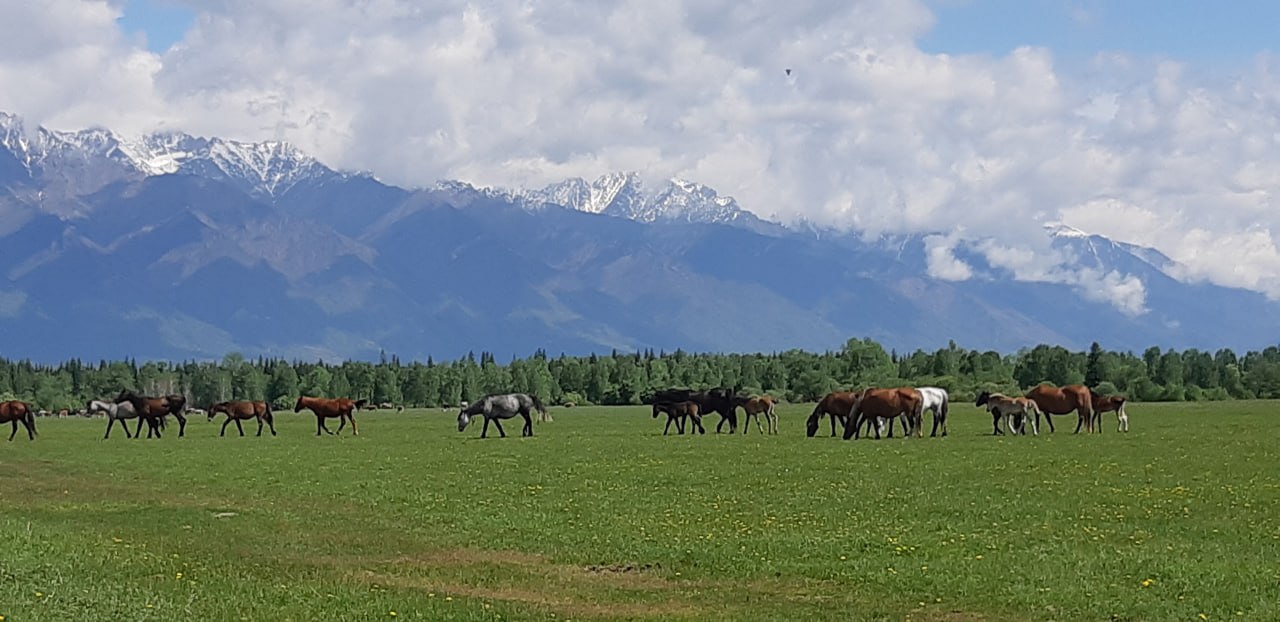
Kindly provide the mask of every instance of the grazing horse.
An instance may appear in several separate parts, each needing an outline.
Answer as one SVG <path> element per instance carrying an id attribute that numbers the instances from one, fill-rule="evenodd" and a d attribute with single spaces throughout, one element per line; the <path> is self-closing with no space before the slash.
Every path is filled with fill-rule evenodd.
<path id="1" fill-rule="evenodd" d="M 1040 411 L 1044 412 L 1051 432 L 1055 432 L 1051 415 L 1065 415 L 1075 411 L 1078 415 L 1078 423 L 1075 434 L 1079 432 L 1083 425 L 1088 433 L 1094 431 L 1092 410 L 1093 396 L 1091 390 L 1082 384 L 1064 386 L 1060 388 L 1049 385 L 1040 385 L 1027 392 L 1025 397 L 1035 401 Z M 1096 431 L 1101 433 L 1101 425 Z"/>
<path id="2" fill-rule="evenodd" d="M 748 432 L 750 422 L 754 416 L 759 432 L 765 433 L 760 421 L 760 415 L 764 415 L 770 434 L 778 434 L 777 417 L 774 410 L 776 404 L 772 397 L 767 395 L 757 397 L 733 396 L 734 407 L 741 407 L 746 415 L 743 425 L 744 435 Z"/>
<path id="3" fill-rule="evenodd" d="M 227 415 L 219 435 L 224 436 L 228 424 L 235 421 L 241 437 L 245 435 L 240 421 L 247 419 L 257 419 L 258 425 L 257 436 L 261 436 L 264 422 L 269 426 L 272 436 L 276 436 L 276 431 L 274 427 L 273 415 L 269 403 L 262 401 L 230 401 L 213 404 L 208 410 L 207 421 L 212 421 L 218 413 L 222 413 Z"/>
<path id="4" fill-rule="evenodd" d="M 1041 413 L 1035 401 L 1024 397 L 1011 397 L 998 393 L 992 393 L 984 391 L 977 398 L 975 405 L 980 407 L 986 405 L 996 418 L 997 432 L 999 419 L 1004 418 L 1007 429 L 1012 436 L 1021 432 L 1025 436 L 1028 423 L 1032 428 L 1033 434 L 1038 436 L 1038 430 Z M 1015 427 L 1015 417 L 1020 417 L 1021 425 Z"/>
<path id="5" fill-rule="evenodd" d="M 908 387 L 889 389 L 870 388 L 860 393 L 854 403 L 845 422 L 844 439 L 857 438 L 863 422 L 870 422 L 873 417 L 877 419 L 887 419 L 889 423 L 889 437 L 892 438 L 893 420 L 899 416 L 903 417 L 906 426 L 921 419 L 923 399 L 919 390 Z M 880 438 L 880 427 L 876 426 L 876 439 Z M 907 437 L 912 429 L 907 426 Z"/>
<path id="6" fill-rule="evenodd" d="M 1095 424 L 1100 433 L 1102 425 L 1102 416 L 1104 412 L 1114 411 L 1117 413 L 1118 423 L 1118 431 L 1123 432 L 1129 432 L 1129 422 L 1125 408 L 1127 397 L 1120 395 L 1116 395 L 1104 397 L 1094 393 L 1092 402 Z"/>
<path id="7" fill-rule="evenodd" d="M 118 404 L 127 401 L 133 404 L 139 415 L 139 422 L 135 431 L 134 437 L 138 439 L 143 420 L 147 419 L 150 426 L 148 437 L 150 439 L 152 430 L 156 431 L 156 436 L 160 437 L 160 429 L 164 428 L 165 418 L 169 415 L 174 415 L 180 424 L 179 437 L 183 437 L 185 433 L 186 419 L 185 415 L 186 397 L 178 394 L 171 394 L 160 397 L 140 396 L 129 390 L 123 390 L 114 401 Z M 159 419 L 159 425 L 154 425 L 153 419 Z"/>
<path id="8" fill-rule="evenodd" d="M 317 421 L 317 437 L 323 432 L 331 435 L 335 434 L 324 425 L 324 418 L 340 418 L 339 434 L 349 419 L 353 430 L 353 435 L 358 435 L 358 428 L 354 417 L 356 412 L 365 406 L 367 400 L 352 400 L 348 398 L 320 398 L 304 396 L 300 396 L 295 405 L 294 412 L 299 413 L 304 409 L 309 409 L 315 414 Z"/>
<path id="9" fill-rule="evenodd" d="M 829 415 L 831 419 L 831 437 L 836 436 L 836 427 L 837 419 L 847 427 L 847 421 L 854 404 L 858 398 L 859 392 L 838 391 L 826 394 L 817 404 L 806 422 L 807 436 L 812 438 L 816 433 L 823 415 Z"/>
<path id="10" fill-rule="evenodd" d="M 18 431 L 18 423 L 22 423 L 28 433 L 29 440 L 33 440 L 38 434 L 35 421 L 35 414 L 31 405 L 21 401 L 13 400 L 11 401 L 0 402 L 0 424 L 7 422 L 11 423 L 12 431 L 8 440 L 12 442 Z"/>
<path id="11" fill-rule="evenodd" d="M 926 411 L 933 411 L 933 425 L 930 437 L 937 436 L 940 423 L 942 430 L 941 436 L 946 437 L 948 433 L 949 395 L 945 389 L 934 387 L 918 387 L 917 389 L 920 393 L 923 401 L 921 415 Z M 922 435 L 922 419 L 917 427 L 918 436 Z"/>
<path id="12" fill-rule="evenodd" d="M 128 428 L 127 420 L 137 418 L 139 414 L 131 402 L 126 401 L 121 403 L 99 400 L 93 400 L 88 403 L 87 411 L 91 414 L 101 412 L 105 414 L 108 419 L 108 425 L 103 438 L 107 440 L 115 422 L 119 420 L 127 438 L 132 438 Z M 157 422 L 153 419 L 147 419 L 153 427 Z"/>
<path id="13" fill-rule="evenodd" d="M 531 414 L 535 410 L 540 414 L 541 420 L 546 421 L 546 409 L 537 396 L 523 393 L 514 393 L 488 396 L 460 410 L 458 417 L 458 432 L 464 432 L 473 416 L 483 416 L 485 421 L 480 438 L 486 438 L 490 421 L 495 424 L 501 436 L 505 438 L 505 433 L 499 420 L 513 418 L 518 415 L 524 418 L 522 436 L 533 436 L 533 420 Z"/>
<path id="14" fill-rule="evenodd" d="M 660 413 L 664 413 L 668 416 L 667 423 L 664 429 L 663 435 L 667 435 L 672 421 L 676 423 L 679 434 L 683 435 L 685 431 L 685 418 L 691 419 L 699 434 L 705 434 L 705 429 L 702 424 L 701 419 L 700 408 L 697 402 L 686 401 L 684 402 L 655 402 L 652 407 L 653 411 L 653 418 L 657 418 Z"/>

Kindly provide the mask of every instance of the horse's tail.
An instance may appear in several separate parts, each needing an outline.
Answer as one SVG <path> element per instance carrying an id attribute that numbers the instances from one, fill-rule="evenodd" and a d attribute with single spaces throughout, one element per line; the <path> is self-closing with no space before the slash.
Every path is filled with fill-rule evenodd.
<path id="1" fill-rule="evenodd" d="M 529 394 L 530 399 L 534 407 L 539 413 L 540 421 L 550 421 L 546 408 L 537 395 L 533 394 Z"/>
<path id="2" fill-rule="evenodd" d="M 945 431 L 945 426 L 948 420 L 949 412 L 949 395 L 945 390 L 942 394 L 942 401 L 939 407 L 941 420 L 942 420 Z"/>
<path id="3" fill-rule="evenodd" d="M 367 399 L 360 399 L 354 401 L 354 406 L 356 410 L 363 409 L 367 405 L 368 401 Z"/>

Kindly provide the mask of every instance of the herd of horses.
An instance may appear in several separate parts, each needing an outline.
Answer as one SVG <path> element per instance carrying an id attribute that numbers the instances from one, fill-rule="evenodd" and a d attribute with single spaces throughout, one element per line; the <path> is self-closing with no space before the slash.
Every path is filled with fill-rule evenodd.
<path id="1" fill-rule="evenodd" d="M 901 420 L 905 435 L 923 436 L 925 412 L 932 412 L 932 436 L 947 436 L 950 399 L 947 391 L 937 387 L 900 387 L 896 388 L 869 388 L 858 391 L 839 391 L 828 393 L 817 404 L 806 422 L 806 436 L 816 436 L 823 417 L 829 417 L 832 437 L 837 436 L 837 425 L 841 426 L 844 439 L 861 438 L 864 428 L 879 439 L 887 426 L 888 436 L 892 438 L 895 421 Z M 1009 434 L 1038 434 L 1042 415 L 1053 432 L 1054 428 L 1050 415 L 1076 414 L 1078 418 L 1077 433 L 1083 428 L 1088 432 L 1102 432 L 1102 413 L 1116 412 L 1120 431 L 1129 431 L 1124 396 L 1101 396 L 1082 384 L 1057 387 L 1041 385 L 1028 392 L 1025 396 L 1011 397 L 999 393 L 981 392 L 974 406 L 986 407 L 993 416 L 993 435 L 1004 435 L 999 425 L 1003 421 Z M 702 391 L 671 389 L 655 392 L 652 403 L 652 416 L 667 415 L 663 434 L 667 435 L 674 422 L 678 434 L 684 434 L 688 423 L 691 433 L 706 433 L 701 417 L 714 413 L 722 416 L 715 431 L 720 432 L 727 422 L 731 434 L 737 430 L 737 409 L 742 408 L 746 415 L 742 433 L 747 433 L 751 417 L 756 416 L 757 429 L 763 433 L 759 417 L 764 414 L 770 433 L 777 433 L 777 418 L 774 413 L 775 401 L 769 396 L 748 397 L 722 387 Z"/>
<path id="2" fill-rule="evenodd" d="M 893 436 L 894 421 L 901 420 L 905 436 L 923 436 L 925 412 L 932 412 L 932 436 L 948 436 L 949 392 L 937 387 L 899 387 L 830 392 L 819 401 L 806 421 L 806 436 L 815 437 L 824 416 L 830 418 L 831 436 L 837 436 L 837 424 L 842 426 L 844 439 L 859 438 L 864 428 L 880 438 L 887 424 L 889 438 Z M 1039 434 L 1041 417 L 1054 432 L 1052 415 L 1078 415 L 1077 431 L 1102 433 L 1102 414 L 1116 411 L 1119 431 L 1130 430 L 1123 396 L 1101 396 L 1083 385 L 1051 386 L 1041 385 L 1018 397 L 983 391 L 974 404 L 985 408 L 993 415 L 993 435 Z M 674 423 L 678 434 L 707 433 L 701 419 L 708 414 L 720 414 L 717 433 L 728 423 L 730 435 L 738 429 L 737 409 L 744 410 L 743 434 L 747 433 L 753 417 L 759 433 L 778 434 L 777 402 L 770 396 L 746 396 L 724 387 L 698 391 L 680 388 L 657 391 L 651 401 L 653 418 L 666 414 L 665 436 Z M 178 437 L 185 436 L 187 399 L 182 395 L 144 396 L 125 389 L 113 400 L 92 400 L 87 407 L 90 413 L 104 413 L 109 421 L 103 439 L 108 439 L 115 423 L 119 421 L 127 437 L 140 438 L 143 424 L 148 424 L 147 438 L 160 437 L 170 414 L 179 422 Z M 485 419 L 480 438 L 486 438 L 491 422 L 505 438 L 501 421 L 518 417 L 523 418 L 522 436 L 533 436 L 534 413 L 541 422 L 553 420 L 538 396 L 522 393 L 491 395 L 463 406 L 458 415 L 458 431 L 463 432 L 476 417 Z M 353 435 L 359 435 L 355 414 L 369 403 L 365 400 L 300 396 L 292 411 L 310 410 L 316 416 L 317 434 L 336 434 L 325 425 L 325 419 L 339 418 L 338 434 L 350 423 Z M 207 411 L 209 422 L 221 414 L 226 416 L 218 436 L 225 436 L 227 426 L 234 422 L 241 437 L 245 435 L 242 422 L 256 420 L 260 437 L 265 425 L 273 436 L 277 435 L 269 402 L 241 400 L 215 403 Z M 15 400 L 0 403 L 0 424 L 12 424 L 11 442 L 22 424 L 33 441 L 38 434 L 32 405 Z M 134 434 L 129 433 L 128 420 L 138 419 Z"/>

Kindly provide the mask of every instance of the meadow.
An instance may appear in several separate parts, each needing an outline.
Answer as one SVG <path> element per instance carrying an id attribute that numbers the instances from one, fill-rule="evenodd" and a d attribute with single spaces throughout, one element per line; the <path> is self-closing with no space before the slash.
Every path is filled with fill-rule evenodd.
<path id="1" fill-rule="evenodd" d="M 194 419 L 180 440 L 173 425 L 162 441 L 101 439 L 105 420 L 41 419 L 38 441 L 0 442 L 0 611 L 3 620 L 848 620 L 1280 620 L 1280 447 L 1274 401 L 1190 404 L 1130 404 L 1131 433 L 1117 435 L 1112 414 L 1103 436 L 1072 435 L 1074 418 L 1057 417 L 1058 432 L 1037 438 L 991 437 L 990 416 L 967 404 L 954 405 L 949 438 L 847 441 L 804 437 L 803 424 L 811 405 L 783 405 L 780 436 L 714 434 L 714 415 L 707 436 L 661 436 L 662 424 L 641 407 L 552 408 L 555 422 L 536 424 L 537 437 L 520 439 L 518 422 L 507 424 L 509 437 L 480 440 L 478 426 L 459 434 L 454 410 L 361 413 L 361 436 L 315 437 L 313 416 L 279 413 L 279 436 L 216 436 L 221 424 Z"/>

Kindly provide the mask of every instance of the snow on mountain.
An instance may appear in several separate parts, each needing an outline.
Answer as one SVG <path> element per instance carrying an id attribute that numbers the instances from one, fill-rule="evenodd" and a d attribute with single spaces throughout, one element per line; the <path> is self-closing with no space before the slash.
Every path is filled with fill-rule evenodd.
<path id="1" fill-rule="evenodd" d="M 720 195 L 711 187 L 677 178 L 673 178 L 655 192 L 646 191 L 637 172 L 605 174 L 591 183 L 579 178 L 573 178 L 538 189 L 530 190 L 493 190 L 494 194 L 524 205 L 530 209 L 537 209 L 545 205 L 557 205 L 585 212 L 610 215 L 643 222 L 674 221 L 702 223 L 730 223 L 747 220 L 758 220 L 753 214 L 741 208 L 733 198 Z"/>
<path id="2" fill-rule="evenodd" d="M 128 173 L 149 176 L 172 174 L 191 174 L 228 181 L 258 196 L 277 197 L 302 180 L 335 173 L 288 143 L 273 141 L 251 143 L 212 138 L 195 137 L 179 132 L 161 132 L 133 138 L 122 138 L 108 130 L 96 128 L 73 132 L 55 131 L 41 127 L 28 131 L 19 116 L 0 112 L 0 144 L 12 153 L 33 178 L 56 174 L 68 166 L 82 166 L 86 161 L 101 160 L 113 163 Z"/>

